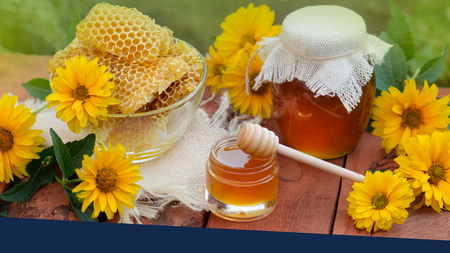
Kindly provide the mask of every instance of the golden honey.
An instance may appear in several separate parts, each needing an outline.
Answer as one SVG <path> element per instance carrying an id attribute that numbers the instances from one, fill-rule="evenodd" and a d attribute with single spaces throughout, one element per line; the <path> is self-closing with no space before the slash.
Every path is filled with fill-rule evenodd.
<path id="1" fill-rule="evenodd" d="M 274 84 L 273 94 L 274 108 L 274 116 L 285 143 L 290 147 L 313 156 L 323 159 L 330 159 L 343 156 L 354 150 L 363 136 L 371 115 L 375 94 L 375 82 L 373 74 L 371 80 L 365 85 L 362 88 L 363 93 L 357 106 L 349 114 L 338 96 L 317 96 L 306 86 L 304 82 L 294 78 L 292 82 L 286 82 L 279 84 Z"/>
<path id="2" fill-rule="evenodd" d="M 276 203 L 278 187 L 278 173 L 279 169 L 276 160 L 276 154 L 268 158 L 263 158 L 253 157 L 245 153 L 237 146 L 236 140 L 237 136 L 233 135 L 222 139 L 218 141 L 212 146 L 210 156 L 206 168 L 206 196 L 207 201 L 213 204 L 217 204 L 217 208 L 210 210 L 215 214 L 226 219 L 238 221 L 248 221 L 260 219 L 270 214 L 275 207 Z"/>

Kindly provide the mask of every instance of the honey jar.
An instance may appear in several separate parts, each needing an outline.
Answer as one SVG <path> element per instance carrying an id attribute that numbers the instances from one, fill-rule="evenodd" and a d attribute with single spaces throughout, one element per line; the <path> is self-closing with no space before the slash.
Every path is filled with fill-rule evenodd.
<path id="1" fill-rule="evenodd" d="M 295 149 L 316 157 L 323 159 L 330 159 L 343 156 L 349 153 L 355 149 L 364 134 L 370 118 L 375 97 L 375 81 L 373 75 L 368 83 L 362 87 L 362 95 L 360 99 L 360 103 L 350 112 L 347 111 L 338 97 L 323 96 L 315 97 L 315 94 L 306 86 L 304 82 L 297 79 L 279 84 L 274 84 L 273 89 L 274 115 L 279 129 L 287 145 Z"/>
<path id="2" fill-rule="evenodd" d="M 277 203 L 278 181 L 279 170 L 276 154 L 268 158 L 264 158 L 254 157 L 243 152 L 237 145 L 237 136 L 233 135 L 218 140 L 211 148 L 209 159 L 206 166 L 206 186 L 205 197 L 208 202 L 216 206 L 210 211 L 222 218 L 235 221 L 251 221 L 263 218 L 270 214 L 274 209 Z"/>
<path id="3" fill-rule="evenodd" d="M 282 31 L 278 37 L 265 39 L 257 44 L 262 47 L 257 51 L 264 63 L 251 88 L 255 90 L 268 82 L 273 85 L 273 102 L 274 116 L 283 138 L 287 146 L 322 159 L 330 159 L 340 157 L 347 154 L 356 148 L 364 133 L 370 119 L 375 95 L 375 79 L 374 66 L 383 62 L 384 56 L 392 45 L 388 44 L 375 36 L 367 33 L 365 23 L 361 16 L 349 9 L 333 5 L 320 5 L 301 8 L 287 15 L 282 24 Z"/>

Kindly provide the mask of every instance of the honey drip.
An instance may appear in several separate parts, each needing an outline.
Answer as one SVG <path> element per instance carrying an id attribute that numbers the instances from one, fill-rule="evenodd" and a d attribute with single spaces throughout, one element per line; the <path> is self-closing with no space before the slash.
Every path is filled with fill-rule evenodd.
<path id="1" fill-rule="evenodd" d="M 297 79 L 292 81 L 274 85 L 273 93 L 274 109 L 274 114 L 280 131 L 287 146 L 316 157 L 323 159 L 330 159 L 340 157 L 349 153 L 356 148 L 364 133 L 370 118 L 375 94 L 375 81 L 373 75 L 372 78 L 366 85 L 362 87 L 363 94 L 358 105 L 349 114 L 338 97 L 322 96 L 315 97 L 315 94 L 306 86 L 304 82 Z"/>

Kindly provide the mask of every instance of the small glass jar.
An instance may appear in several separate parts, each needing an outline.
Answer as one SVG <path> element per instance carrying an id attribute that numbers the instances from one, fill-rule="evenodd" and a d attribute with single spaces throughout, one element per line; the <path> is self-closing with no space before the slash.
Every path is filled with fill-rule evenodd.
<path id="1" fill-rule="evenodd" d="M 275 208 L 277 202 L 278 180 L 279 170 L 276 154 L 268 158 L 263 158 L 253 157 L 245 153 L 237 146 L 237 135 L 233 135 L 219 140 L 212 146 L 209 158 L 206 167 L 206 188 L 205 197 L 208 202 L 217 206 L 210 211 L 224 219 L 236 221 L 251 221 L 263 218 L 270 214 Z"/>
<path id="2" fill-rule="evenodd" d="M 375 97 L 375 76 L 373 73 L 372 77 L 366 85 L 362 86 L 362 93 L 359 104 L 350 112 L 348 112 L 341 101 L 338 96 L 317 96 L 306 86 L 304 82 L 294 78 L 292 82 L 286 82 L 279 84 L 274 84 L 273 90 L 274 114 L 277 124 L 286 144 L 290 147 L 321 159 L 331 159 L 343 156 L 349 153 L 355 149 L 362 137 L 367 127 L 372 111 L 373 104 Z"/>

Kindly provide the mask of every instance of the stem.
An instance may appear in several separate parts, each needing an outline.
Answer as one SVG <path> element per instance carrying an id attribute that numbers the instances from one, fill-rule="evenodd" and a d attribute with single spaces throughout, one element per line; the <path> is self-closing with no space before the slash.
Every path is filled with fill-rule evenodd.
<path id="1" fill-rule="evenodd" d="M 418 75 L 420 71 L 420 68 L 418 68 L 413 75 L 411 79 L 415 79 Z"/>
<path id="2" fill-rule="evenodd" d="M 69 180 L 64 183 L 66 184 L 78 183 L 83 182 L 83 180 L 78 178 L 78 179 Z"/>
<path id="3" fill-rule="evenodd" d="M 62 181 L 54 172 L 54 176 L 55 180 L 63 186 L 66 184 L 63 182 Z"/>
<path id="4" fill-rule="evenodd" d="M 62 185 L 62 187 L 67 189 L 72 192 L 73 189 L 69 187 L 66 185 Z"/>
<path id="5" fill-rule="evenodd" d="M 61 184 L 62 187 L 70 191 L 74 190 L 73 189 L 67 186 L 66 183 L 64 183 L 54 172 L 54 177 L 57 182 Z M 72 179 L 71 181 L 73 181 Z"/>
<path id="6" fill-rule="evenodd" d="M 41 106 L 41 107 L 36 110 L 30 113 L 34 114 L 37 114 L 38 113 L 47 107 L 48 103 L 45 103 L 45 104 Z"/>

